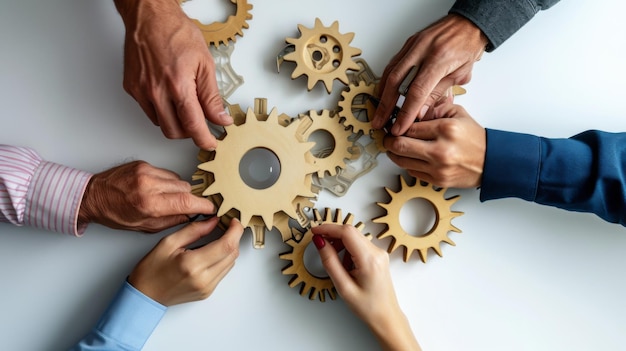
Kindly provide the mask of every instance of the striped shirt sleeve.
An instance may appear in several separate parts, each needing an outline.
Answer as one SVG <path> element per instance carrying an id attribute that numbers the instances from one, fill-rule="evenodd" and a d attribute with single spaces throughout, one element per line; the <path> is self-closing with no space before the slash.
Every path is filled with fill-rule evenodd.
<path id="1" fill-rule="evenodd" d="M 26 225 L 47 230 L 79 236 L 85 231 L 86 224 L 78 226 L 78 214 L 83 194 L 92 174 L 54 163 L 45 161 L 33 149 L 0 144 L 0 222 L 8 222 L 18 226 Z"/>

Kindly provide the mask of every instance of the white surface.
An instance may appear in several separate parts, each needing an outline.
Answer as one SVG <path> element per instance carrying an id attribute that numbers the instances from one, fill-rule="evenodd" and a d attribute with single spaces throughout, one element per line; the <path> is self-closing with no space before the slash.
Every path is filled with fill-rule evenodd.
<path id="1" fill-rule="evenodd" d="M 499 200 L 481 204 L 475 190 L 448 190 L 463 197 L 453 208 L 466 213 L 452 222 L 464 232 L 449 235 L 458 246 L 443 245 L 443 259 L 431 254 L 426 266 L 413 257 L 410 263 L 402 262 L 400 250 L 391 255 L 393 277 L 401 303 L 424 350 L 619 350 L 626 339 L 626 305 L 625 300 L 626 236 L 621 226 L 606 223 L 592 215 L 570 213 L 517 200 Z M 4 1 L 0 6 L 0 102 L 2 106 L 0 142 L 34 147 L 49 160 L 96 172 L 130 159 L 141 159 L 175 171 L 188 179 L 196 167 L 196 149 L 190 141 L 167 141 L 121 88 L 123 26 L 110 1 Z M 494 53 L 488 54 L 476 65 L 467 95 L 456 100 L 485 126 L 562 138 L 590 128 L 626 131 L 623 108 L 626 44 L 622 15 L 626 6 L 616 0 L 600 2 L 566 1 L 541 14 Z M 0 257 L 0 348 L 4 350 L 60 350 L 68 347 L 89 331 L 132 266 L 165 234 L 149 236 L 92 225 L 82 239 L 1 224 Z M 148 342 L 145 350 L 374 350 L 379 348 L 365 326 L 349 312 L 342 300 L 321 303 L 300 297 L 280 272 L 285 263 L 276 256 L 287 248 L 276 235 L 268 235 L 265 250 L 253 250 L 250 235 L 245 236 L 237 265 L 208 300 L 171 308 Z M 307 94 L 304 77 L 292 82 L 287 64 L 277 76 L 274 56 L 284 45 L 284 38 L 297 36 L 297 23 L 311 28 L 317 16 L 327 25 L 339 19 L 341 32 L 356 32 L 353 46 L 363 49 L 363 56 L 378 74 L 408 36 L 446 13 L 452 1 L 271 1 L 255 1 L 250 28 L 238 39 L 232 65 L 247 81 L 229 100 L 247 106 L 258 96 L 268 97 L 268 104 L 292 115 L 306 110 L 333 107 L 337 99 L 319 86 Z M 318 206 L 342 207 L 364 221 L 381 213 L 374 203 L 386 200 L 382 186 L 395 186 L 397 169 L 381 156 L 381 166 L 355 184 L 344 199 L 321 195 Z"/>

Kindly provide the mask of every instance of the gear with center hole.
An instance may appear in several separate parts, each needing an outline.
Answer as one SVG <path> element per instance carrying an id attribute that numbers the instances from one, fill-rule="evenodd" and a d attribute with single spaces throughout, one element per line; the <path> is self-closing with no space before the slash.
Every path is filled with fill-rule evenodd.
<path id="1" fill-rule="evenodd" d="M 205 189 L 202 195 L 206 197 L 219 193 L 223 199 L 216 215 L 221 216 L 233 209 L 240 211 L 240 221 L 244 227 L 248 226 L 253 216 L 261 217 L 265 225 L 270 230 L 273 226 L 275 213 L 282 211 L 291 218 L 298 219 L 296 200 L 301 197 L 315 198 L 316 194 L 312 190 L 312 174 L 316 168 L 306 160 L 313 143 L 301 142 L 296 137 L 297 123 L 292 123 L 286 126 L 279 125 L 277 109 L 272 110 L 265 120 L 260 120 L 252 109 L 248 109 L 244 123 L 238 125 L 234 124 L 225 127 L 225 134 L 218 144 L 214 159 L 199 165 L 199 169 L 213 174 L 214 182 Z"/>
<path id="2" fill-rule="evenodd" d="M 252 230 L 253 238 L 253 248 L 260 249 L 265 247 L 265 239 L 266 227 L 261 217 L 253 216 L 247 226 Z M 192 175 L 192 193 L 197 196 L 201 196 L 207 187 L 214 182 L 213 174 L 199 169 Z M 280 234 L 283 242 L 293 238 L 290 221 L 291 218 L 283 212 L 274 213 L 273 226 Z M 302 197 L 298 197 L 294 202 L 299 217 L 305 217 L 303 211 L 307 208 L 312 208 L 314 205 L 310 198 Z M 221 229 L 226 230 L 232 218 L 240 218 L 239 210 L 232 209 L 220 217 L 219 225 Z M 202 163 L 213 160 L 215 152 L 211 152 L 204 150 L 200 150 L 198 156 L 198 160 Z M 218 207 L 222 204 L 224 198 L 219 194 L 214 194 L 207 197 Z"/>
<path id="3" fill-rule="evenodd" d="M 349 128 L 351 127 L 353 133 L 357 133 L 361 131 L 368 136 L 372 128 L 370 119 L 373 118 L 376 108 L 367 98 L 375 95 L 376 84 L 368 84 L 362 81 L 357 84 L 351 84 L 341 93 L 341 99 L 338 104 L 339 108 L 338 114 L 343 120 L 344 125 Z"/>
<path id="4" fill-rule="evenodd" d="M 385 210 L 388 214 L 371 220 L 375 223 L 386 224 L 387 228 L 376 237 L 380 239 L 391 237 L 392 241 L 388 249 L 389 254 L 400 246 L 404 246 L 404 261 L 407 262 L 414 250 L 418 251 L 421 260 L 426 263 L 428 249 L 432 248 L 441 258 L 440 242 L 445 242 L 453 246 L 456 244 L 448 237 L 448 231 L 462 232 L 451 223 L 453 218 L 460 216 L 463 212 L 452 211 L 451 207 L 460 197 L 459 195 L 446 199 L 444 197 L 446 189 L 436 189 L 427 183 L 423 184 L 417 179 L 414 186 L 409 186 L 400 174 L 400 190 L 396 193 L 388 188 L 384 188 L 391 197 L 390 203 L 376 203 Z M 433 207 L 436 216 L 434 225 L 427 233 L 421 236 L 414 236 L 404 230 L 400 222 L 400 211 L 403 205 L 414 198 L 421 198 L 429 202 Z"/>
<path id="5" fill-rule="evenodd" d="M 319 113 L 313 110 L 308 113 L 310 114 L 299 117 L 300 121 L 300 126 L 297 136 L 303 142 L 310 141 L 312 135 L 320 132 L 328 134 L 332 139 L 332 144 L 322 150 L 318 149 L 316 153 L 312 153 L 313 158 L 312 162 L 316 165 L 318 178 L 327 175 L 333 176 L 337 174 L 339 168 L 346 168 L 345 159 L 356 159 L 360 154 L 358 147 L 354 146 L 354 141 L 349 140 L 352 133 L 348 130 L 339 122 L 339 118 L 335 118 L 328 110 L 323 110 Z"/>
<path id="6" fill-rule="evenodd" d="M 311 29 L 307 28 L 302 25 L 297 25 L 301 36 L 297 38 L 287 38 L 286 43 L 294 45 L 294 51 L 288 53 L 282 58 L 286 61 L 295 62 L 297 66 L 291 76 L 293 80 L 302 75 L 308 76 L 308 91 L 312 89 L 318 81 L 322 81 L 328 93 L 331 93 L 334 79 L 337 79 L 348 85 L 348 70 L 358 70 L 362 68 L 351 58 L 361 54 L 361 50 L 350 46 L 355 33 L 339 34 L 339 25 L 336 20 L 330 27 L 324 27 L 320 19 L 316 17 L 315 26 Z"/>
<path id="7" fill-rule="evenodd" d="M 192 19 L 194 23 L 198 26 L 202 33 L 207 44 L 217 47 L 221 44 L 228 46 L 230 41 L 235 42 L 236 40 L 236 35 L 243 36 L 243 28 L 250 28 L 246 21 L 252 19 L 252 16 L 249 11 L 252 10 L 252 5 L 246 0 L 229 0 L 237 6 L 235 14 L 228 17 L 225 22 L 215 22 L 208 24 L 204 24 L 195 19 Z M 181 3 L 186 2 L 190 0 L 181 0 Z"/>
<path id="8" fill-rule="evenodd" d="M 281 270 L 284 275 L 293 275 L 289 282 L 289 286 L 293 288 L 302 283 L 299 295 L 304 296 L 308 295 L 309 299 L 313 300 L 317 297 L 321 302 L 325 302 L 326 293 L 331 299 L 336 300 L 336 291 L 330 277 L 319 277 L 314 275 L 305 267 L 304 256 L 307 247 L 312 242 L 313 234 L 310 229 L 302 234 L 302 238 L 298 241 L 291 239 L 285 242 L 291 247 L 291 251 L 279 255 L 280 259 L 291 261 L 288 265 Z M 342 224 L 347 224 L 352 225 L 355 216 L 349 213 L 344 220 L 341 209 L 337 209 L 334 218 L 330 208 L 325 208 L 325 210 L 323 218 L 315 208 L 313 212 L 314 219 L 310 223 L 315 226 L 327 223 Z M 353 226 L 362 232 L 364 224 L 360 222 Z M 369 238 L 372 237 L 368 234 L 363 234 Z"/>

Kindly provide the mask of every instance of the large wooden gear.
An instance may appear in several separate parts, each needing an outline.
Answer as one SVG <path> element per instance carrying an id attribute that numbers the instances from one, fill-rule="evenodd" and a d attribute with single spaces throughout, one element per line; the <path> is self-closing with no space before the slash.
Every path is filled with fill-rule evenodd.
<path id="1" fill-rule="evenodd" d="M 431 248 L 441 257 L 440 243 L 445 242 L 455 247 L 455 243 L 448 237 L 448 231 L 462 232 L 451 223 L 453 218 L 460 216 L 464 212 L 452 211 L 451 206 L 461 197 L 457 195 L 447 199 L 444 197 L 446 189 L 436 189 L 427 183 L 422 184 L 418 179 L 414 186 L 409 186 L 402 176 L 399 176 L 401 185 L 399 192 L 394 192 L 388 188 L 384 188 L 391 197 L 389 203 L 376 203 L 385 210 L 388 214 L 371 220 L 375 223 L 386 224 L 387 228 L 376 237 L 380 239 L 391 237 L 392 241 L 388 249 L 389 253 L 402 246 L 404 247 L 403 261 L 407 262 L 414 250 L 418 251 L 421 260 L 425 263 L 427 259 L 427 251 Z M 414 198 L 421 198 L 427 201 L 433 206 L 436 216 L 435 223 L 429 231 L 421 236 L 416 236 L 406 232 L 400 222 L 400 211 L 403 205 Z"/>
<path id="2" fill-rule="evenodd" d="M 274 221 L 274 214 L 282 211 L 292 218 L 298 218 L 297 207 L 293 202 L 300 197 L 313 198 L 317 195 L 312 190 L 311 174 L 315 171 L 314 166 L 307 162 L 306 155 L 314 144 L 300 141 L 296 138 L 297 123 L 292 123 L 285 127 L 279 124 L 277 110 L 273 109 L 265 120 L 260 120 L 252 109 L 248 109 L 245 122 L 239 125 L 234 124 L 225 127 L 225 134 L 218 144 L 214 159 L 199 165 L 199 169 L 213 174 L 214 182 L 208 186 L 202 195 L 208 196 L 220 193 L 223 199 L 216 215 L 222 216 L 232 209 L 240 211 L 240 220 L 243 226 L 248 226 L 253 216 L 261 217 L 267 229 L 272 229 Z M 270 151 L 278 161 L 278 175 L 270 186 L 256 187 L 245 180 L 240 169 L 244 157 L 248 157 L 251 150 Z"/>
<path id="3" fill-rule="evenodd" d="M 320 19 L 316 18 L 314 27 L 310 29 L 302 25 L 297 25 L 301 36 L 297 38 L 287 38 L 285 42 L 294 45 L 294 51 L 290 52 L 282 58 L 286 61 L 296 62 L 296 67 L 291 77 L 294 79 L 304 75 L 308 76 L 308 91 L 312 89 L 318 81 L 322 81 L 328 93 L 332 92 L 333 81 L 337 79 L 348 85 L 348 70 L 359 70 L 360 66 L 351 58 L 361 54 L 361 50 L 350 46 L 354 33 L 340 34 L 337 20 L 329 27 L 324 27 Z"/>
<path id="4" fill-rule="evenodd" d="M 217 47 L 221 44 L 228 46 L 230 41 L 236 42 L 236 35 L 243 36 L 243 28 L 249 28 L 247 21 L 253 18 L 250 12 L 253 6 L 246 0 L 229 0 L 237 6 L 235 15 L 229 16 L 225 22 L 215 22 L 208 24 L 204 24 L 195 19 L 191 19 L 201 31 L 207 44 L 208 45 Z M 183 3 L 190 0 L 179 0 Z"/>
<path id="5" fill-rule="evenodd" d="M 279 258 L 290 261 L 287 266 L 282 269 L 283 275 L 293 275 L 289 282 L 289 286 L 293 288 L 301 284 L 300 293 L 301 296 L 307 296 L 311 300 L 318 298 L 322 302 L 326 302 L 325 298 L 327 294 L 332 300 L 336 300 L 336 291 L 330 277 L 319 277 L 313 274 L 305 267 L 304 256 L 307 247 L 312 242 L 313 234 L 309 228 L 305 233 L 302 234 L 302 238 L 298 241 L 291 239 L 285 242 L 291 247 L 291 251 L 280 254 Z M 314 219 L 310 222 L 312 227 L 326 223 L 343 224 L 354 225 L 357 229 L 362 232 L 364 227 L 364 223 L 353 224 L 354 217 L 350 212 L 343 218 L 341 209 L 337 209 L 334 216 L 330 208 L 325 208 L 323 217 L 315 208 L 313 212 Z M 371 235 L 365 233 L 364 235 L 371 239 Z"/>
<path id="6" fill-rule="evenodd" d="M 327 133 L 332 137 L 334 145 L 313 155 L 312 163 L 317 167 L 316 173 L 319 178 L 323 177 L 327 175 L 333 176 L 337 174 L 338 170 L 346 167 L 345 159 L 355 159 L 360 153 L 358 148 L 354 146 L 354 141 L 349 140 L 352 133 L 343 126 L 338 118 L 331 114 L 330 110 L 322 110 L 321 112 L 311 111 L 306 115 L 299 117 L 300 121 L 298 135 L 301 141 L 309 141 L 312 134 L 322 131 Z"/>

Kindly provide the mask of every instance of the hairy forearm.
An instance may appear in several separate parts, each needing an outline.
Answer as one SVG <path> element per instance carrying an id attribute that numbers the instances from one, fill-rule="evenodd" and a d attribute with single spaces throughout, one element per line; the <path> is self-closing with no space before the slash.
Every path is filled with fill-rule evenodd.
<path id="1" fill-rule="evenodd" d="M 141 18 L 146 14 L 142 12 L 142 9 L 147 9 L 149 13 L 161 13 L 171 11 L 175 9 L 182 11 L 179 0 L 113 0 L 116 8 L 125 24 L 127 26 L 129 21 L 133 21 L 141 15 Z"/>

